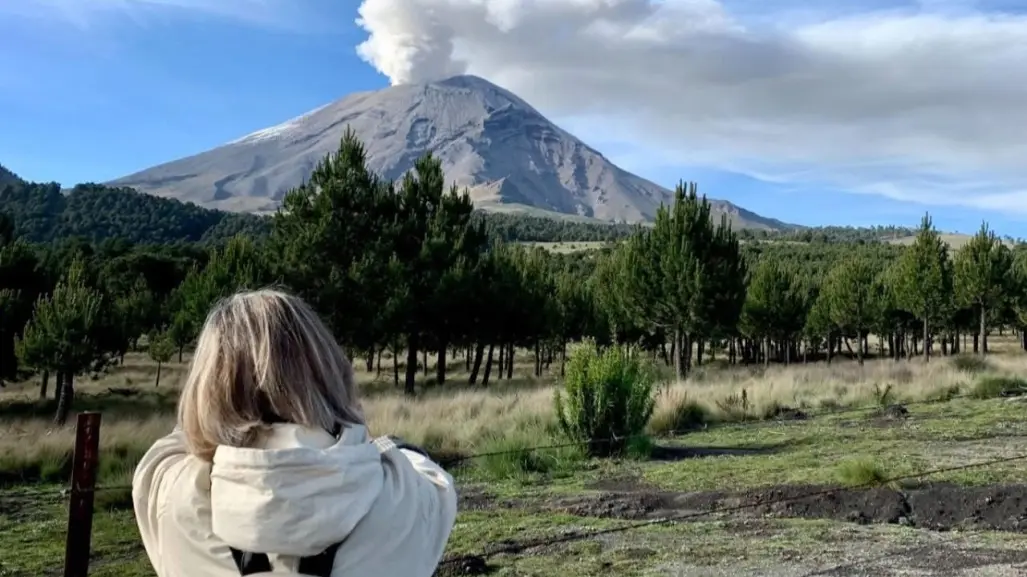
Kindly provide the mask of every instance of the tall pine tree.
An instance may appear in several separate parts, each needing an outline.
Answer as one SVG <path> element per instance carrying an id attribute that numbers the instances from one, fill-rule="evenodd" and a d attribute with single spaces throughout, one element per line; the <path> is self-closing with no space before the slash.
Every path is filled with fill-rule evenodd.
<path id="1" fill-rule="evenodd" d="M 977 313 L 979 322 L 978 330 L 980 345 L 980 352 L 987 354 L 988 315 L 1003 306 L 1010 289 L 1012 258 L 1010 251 L 999 241 L 985 223 L 970 241 L 957 251 L 954 260 L 954 281 L 956 297 L 960 305 L 973 307 Z"/>
<path id="2" fill-rule="evenodd" d="M 931 354 L 931 337 L 932 333 L 945 317 L 951 304 L 952 284 L 952 275 L 951 266 L 948 256 L 948 247 L 934 228 L 930 216 L 924 215 L 913 243 L 902 255 L 898 263 L 898 274 L 896 280 L 895 291 L 900 307 L 914 315 L 922 324 L 924 362 L 929 362 Z"/>

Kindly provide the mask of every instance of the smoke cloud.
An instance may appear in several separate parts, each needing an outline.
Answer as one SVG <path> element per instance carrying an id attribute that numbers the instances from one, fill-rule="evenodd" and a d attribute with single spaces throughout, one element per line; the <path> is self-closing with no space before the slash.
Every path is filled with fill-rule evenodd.
<path id="1" fill-rule="evenodd" d="M 688 0 L 362 0 L 358 23 L 370 34 L 357 52 L 396 84 L 424 82 L 464 73 L 476 74 L 508 88 L 559 121 L 589 120 L 584 139 L 626 140 L 662 163 L 730 169 L 770 180 L 823 184 L 933 204 L 961 204 L 1027 212 L 1027 15 L 952 10 L 952 3 L 926 4 L 916 9 L 872 11 L 818 5 L 819 13 L 773 10 L 770 2 Z"/>

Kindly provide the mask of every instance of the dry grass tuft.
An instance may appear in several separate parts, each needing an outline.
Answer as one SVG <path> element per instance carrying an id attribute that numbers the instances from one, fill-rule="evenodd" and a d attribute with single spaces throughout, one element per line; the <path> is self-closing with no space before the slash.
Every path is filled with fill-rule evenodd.
<path id="1" fill-rule="evenodd" d="M 1015 350 L 990 355 L 984 364 L 939 357 L 930 363 L 882 360 L 870 361 L 862 368 L 849 361 L 790 366 L 719 368 L 700 367 L 687 382 L 666 384 L 660 391 L 649 430 L 653 435 L 692 429 L 711 423 L 760 418 L 775 414 L 785 407 L 810 412 L 849 406 L 869 406 L 878 402 L 881 391 L 887 389 L 895 402 L 940 400 L 981 391 L 981 382 L 1024 383 L 1017 377 L 1027 372 L 1027 355 Z M 434 388 L 413 401 L 393 391 L 389 369 L 384 378 L 365 372 L 357 375 L 368 387 L 363 404 L 372 434 L 397 434 L 443 457 L 548 444 L 557 441 L 553 410 L 553 381 L 531 377 L 528 354 L 519 355 L 527 363 L 516 366 L 513 381 L 497 381 L 488 389 L 465 387 L 465 376 L 454 371 L 451 384 Z M 125 477 L 148 446 L 173 428 L 176 386 L 187 367 L 175 362 L 165 366 L 160 389 L 152 388 L 155 366 L 142 355 L 129 355 L 125 365 L 96 380 L 84 377 L 77 380 L 77 410 L 100 409 L 105 415 L 100 437 L 103 450 L 102 483 Z M 66 479 L 74 433 L 72 427 L 56 428 L 50 423 L 53 400 L 37 401 L 39 379 L 0 390 L 0 483 Z M 519 464 L 497 460 L 494 468 L 549 471 L 557 465 L 536 460 Z"/>

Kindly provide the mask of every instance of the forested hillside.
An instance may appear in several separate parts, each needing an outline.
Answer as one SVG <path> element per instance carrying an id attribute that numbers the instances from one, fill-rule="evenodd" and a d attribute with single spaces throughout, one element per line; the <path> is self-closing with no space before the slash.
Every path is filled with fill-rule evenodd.
<path id="1" fill-rule="evenodd" d="M 256 235 L 266 234 L 267 220 L 251 215 L 213 211 L 177 201 L 139 194 L 135 190 L 114 188 L 93 184 L 78 185 L 65 195 L 57 183 L 27 183 L 17 182 L 0 188 L 0 210 L 14 220 L 17 234 L 30 242 L 46 242 L 73 237 L 81 237 L 92 240 L 119 239 L 134 243 L 158 243 L 191 242 L 226 239 L 237 233 Z"/>
<path id="2" fill-rule="evenodd" d="M 844 226 L 827 226 L 825 227 L 807 227 L 799 229 L 786 231 L 773 231 L 750 229 L 739 231 L 740 238 L 748 240 L 773 240 L 807 242 L 867 242 L 888 241 L 916 235 L 916 228 L 892 226 L 856 227 Z"/>
<path id="3" fill-rule="evenodd" d="M 0 210 L 14 220 L 18 236 L 32 242 L 47 242 L 79 236 L 94 241 L 117 239 L 134 243 L 157 244 L 180 242 L 221 242 L 237 234 L 259 237 L 266 236 L 270 230 L 270 217 L 206 209 L 196 205 L 139 193 L 131 189 L 92 184 L 80 184 L 64 195 L 58 183 L 25 183 L 0 166 Z M 638 225 L 572 221 L 514 213 L 490 212 L 475 209 L 473 218 L 484 223 L 489 236 L 507 242 L 593 242 L 622 240 L 635 232 Z M 915 235 L 915 229 L 902 227 L 812 227 L 791 231 L 776 232 L 752 229 L 737 230 L 740 239 L 767 241 L 776 240 L 809 243 L 864 242 L 886 241 Z"/>
<path id="4" fill-rule="evenodd" d="M 256 238 L 270 233 L 270 217 L 208 209 L 192 204 L 139 193 L 129 188 L 115 188 L 94 184 L 80 184 L 64 195 L 58 183 L 26 183 L 13 176 L 9 183 L 0 184 L 0 211 L 13 219 L 18 236 L 30 242 L 49 242 L 76 237 L 97 241 L 116 240 L 147 244 L 219 242 L 241 233 Z M 477 223 L 483 221 L 490 236 L 506 241 L 606 241 L 624 239 L 636 228 L 631 225 L 564 221 L 542 217 L 488 212 L 476 210 L 473 217 Z"/>
<path id="5" fill-rule="evenodd" d="M 6 168 L 2 165 L 0 165 L 0 189 L 2 189 L 6 186 L 16 184 L 21 182 L 21 179 L 15 174 Z"/>
<path id="6" fill-rule="evenodd" d="M 925 216 L 910 247 L 870 241 L 834 242 L 827 236 L 790 242 L 740 242 L 739 234 L 710 220 L 710 206 L 694 187 L 677 189 L 674 205 L 662 209 L 653 225 L 631 229 L 477 214 L 468 196 L 444 189 L 440 162 L 427 155 L 402 182 L 386 182 L 367 170 L 362 145 L 351 135 L 315 171 L 310 181 L 286 195 L 283 212 L 264 219 L 219 213 L 128 191 L 85 185 L 63 198 L 56 185 L 6 186 L 0 233 L 0 379 L 52 371 L 62 395 L 57 420 L 64 419 L 73 398 L 73 376 L 116 362 L 146 334 L 156 359 L 191 346 L 212 303 L 237 289 L 275 284 L 300 294 L 320 312 L 346 349 L 374 367 L 384 349 L 406 358 L 404 375 L 395 372 L 395 384 L 415 393 L 419 360 L 428 350 L 439 357 L 433 383 L 447 381 L 447 352 L 465 350 L 471 385 L 511 376 L 513 354 L 526 348 L 533 351 L 537 373 L 562 358 L 568 342 L 633 343 L 686 377 L 694 365 L 719 357 L 729 363 L 782 363 L 883 354 L 897 359 L 959 352 L 969 334 L 975 351 L 986 351 L 986 334 L 998 327 L 1027 328 L 1027 251 L 1004 245 L 986 228 L 953 255 Z M 548 237 L 625 239 L 602 250 L 563 254 L 507 241 Z M 203 240 L 238 233 L 227 241 L 206 245 Z"/>

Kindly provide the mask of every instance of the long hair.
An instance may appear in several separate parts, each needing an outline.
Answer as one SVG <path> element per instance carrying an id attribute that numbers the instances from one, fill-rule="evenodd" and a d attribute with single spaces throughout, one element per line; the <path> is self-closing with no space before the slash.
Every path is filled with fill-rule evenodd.
<path id="1" fill-rule="evenodd" d="M 273 422 L 284 422 L 331 431 L 348 425 L 363 424 L 364 419 L 356 394 L 352 365 L 330 332 L 310 307 L 299 298 L 276 290 L 240 292 L 217 303 L 206 319 L 179 402 L 177 422 L 185 433 L 190 452 L 210 463 L 218 446 L 251 447 Z"/>

